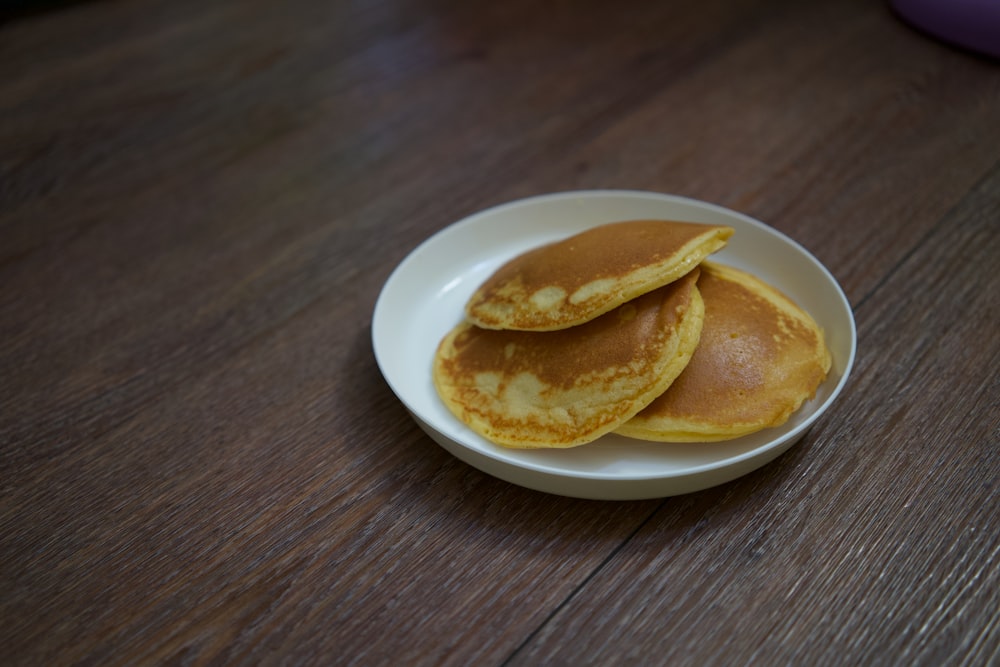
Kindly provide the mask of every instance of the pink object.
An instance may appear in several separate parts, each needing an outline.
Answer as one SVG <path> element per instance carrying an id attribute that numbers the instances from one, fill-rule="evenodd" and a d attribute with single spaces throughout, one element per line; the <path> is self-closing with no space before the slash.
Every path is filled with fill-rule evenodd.
<path id="1" fill-rule="evenodd" d="M 917 28 L 946 42 L 998 58 L 1000 58 L 1000 0 L 890 0 L 891 7 L 905 20 Z"/>

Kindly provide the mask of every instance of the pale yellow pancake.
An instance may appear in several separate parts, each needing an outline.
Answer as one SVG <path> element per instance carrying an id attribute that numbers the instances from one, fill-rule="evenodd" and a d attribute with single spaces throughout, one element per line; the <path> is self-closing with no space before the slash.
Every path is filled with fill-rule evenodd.
<path id="1" fill-rule="evenodd" d="M 609 311 L 642 294 L 669 283 L 688 273 L 706 257 L 724 246 L 734 229 L 726 226 L 655 220 L 610 223 L 595 227 L 566 239 L 534 249 L 516 257 L 504 265 L 482 284 L 466 305 L 467 320 L 483 328 L 534 331 L 551 331 L 578 325 Z"/>
<path id="2" fill-rule="evenodd" d="M 715 263 L 704 262 L 698 284 L 705 306 L 704 324 L 698 346 L 686 368 L 665 393 L 616 431 L 620 434 L 641 439 L 672 442 L 704 442 L 730 439 L 785 423 L 804 401 L 812 397 L 830 369 L 831 358 L 821 330 L 810 316 L 780 292 L 748 273 Z"/>
<path id="3" fill-rule="evenodd" d="M 441 341 L 434 360 L 433 377 L 438 394 L 455 416 L 489 441 L 513 448 L 567 448 L 590 442 L 621 425 L 663 392 L 686 365 L 699 339 L 703 315 L 703 303 L 696 287 L 697 268 L 688 275 L 576 327 L 550 332 L 531 332 L 484 329 L 467 322 L 458 325 Z"/>

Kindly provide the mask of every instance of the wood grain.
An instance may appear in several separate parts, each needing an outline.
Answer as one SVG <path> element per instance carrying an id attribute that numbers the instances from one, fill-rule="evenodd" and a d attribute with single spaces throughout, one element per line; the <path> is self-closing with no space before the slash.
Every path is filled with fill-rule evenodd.
<path id="1" fill-rule="evenodd" d="M 1000 216 L 1000 72 L 997 63 L 935 43 L 905 27 L 880 3 L 776 0 L 461 3 L 450 0 L 179 2 L 58 2 L 0 15 L 0 655 L 4 664 L 949 664 L 985 665 L 1000 662 L 1000 526 L 997 497 L 1000 437 L 997 240 Z M 840 281 L 855 309 L 860 335 L 857 365 L 847 391 L 797 446 L 770 465 L 724 486 L 676 498 L 612 504 L 552 496 L 503 483 L 456 461 L 422 434 L 382 379 L 370 349 L 371 313 L 380 288 L 396 264 L 423 239 L 466 214 L 518 197 L 559 190 L 612 187 L 670 192 L 717 202 L 767 221 L 813 251 Z"/>

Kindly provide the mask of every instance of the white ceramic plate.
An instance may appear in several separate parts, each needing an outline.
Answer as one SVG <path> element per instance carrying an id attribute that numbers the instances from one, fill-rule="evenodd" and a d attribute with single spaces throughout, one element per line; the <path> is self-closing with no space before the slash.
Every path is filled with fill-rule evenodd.
<path id="1" fill-rule="evenodd" d="M 764 465 L 788 449 L 831 404 L 846 383 L 855 356 L 856 330 L 851 307 L 836 280 L 811 254 L 783 234 L 745 215 L 689 198 L 654 193 L 612 190 L 567 192 L 529 198 L 488 209 L 446 227 L 418 246 L 394 271 L 382 289 L 373 314 L 372 333 L 375 356 L 386 381 L 426 433 L 453 455 L 488 474 L 530 488 L 561 495 L 594 499 L 640 499 L 682 494 L 724 483 Z M 605 222 L 646 218 L 725 224 L 735 228 L 735 235 L 712 259 L 749 271 L 782 290 L 815 318 L 825 332 L 833 359 L 831 371 L 813 399 L 802 406 L 785 425 L 726 442 L 686 444 L 650 443 L 612 434 L 577 448 L 557 450 L 512 450 L 492 444 L 458 421 L 440 401 L 431 378 L 432 359 L 440 339 L 462 319 L 464 304 L 478 285 L 505 261 L 526 250 Z"/>

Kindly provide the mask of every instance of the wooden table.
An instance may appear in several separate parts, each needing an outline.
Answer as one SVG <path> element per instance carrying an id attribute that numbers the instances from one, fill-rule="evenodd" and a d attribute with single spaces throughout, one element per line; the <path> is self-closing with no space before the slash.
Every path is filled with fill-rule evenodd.
<path id="1" fill-rule="evenodd" d="M 133 0 L 7 6 L 0 32 L 0 660 L 5 664 L 732 664 L 997 664 L 1000 659 L 1000 339 L 1000 64 L 931 40 L 904 24 L 880 1 L 701 0 L 697 2 L 219 1 Z M 679 194 L 720 204 L 765 221 L 810 249 L 835 274 L 854 308 L 860 337 L 856 367 L 844 394 L 793 449 L 770 464 L 731 483 L 688 495 L 631 502 L 586 501 L 532 491 L 492 478 L 452 457 L 420 431 L 380 375 L 370 343 L 373 304 L 390 272 L 422 239 L 474 211 L 539 192 L 622 187 Z"/>

